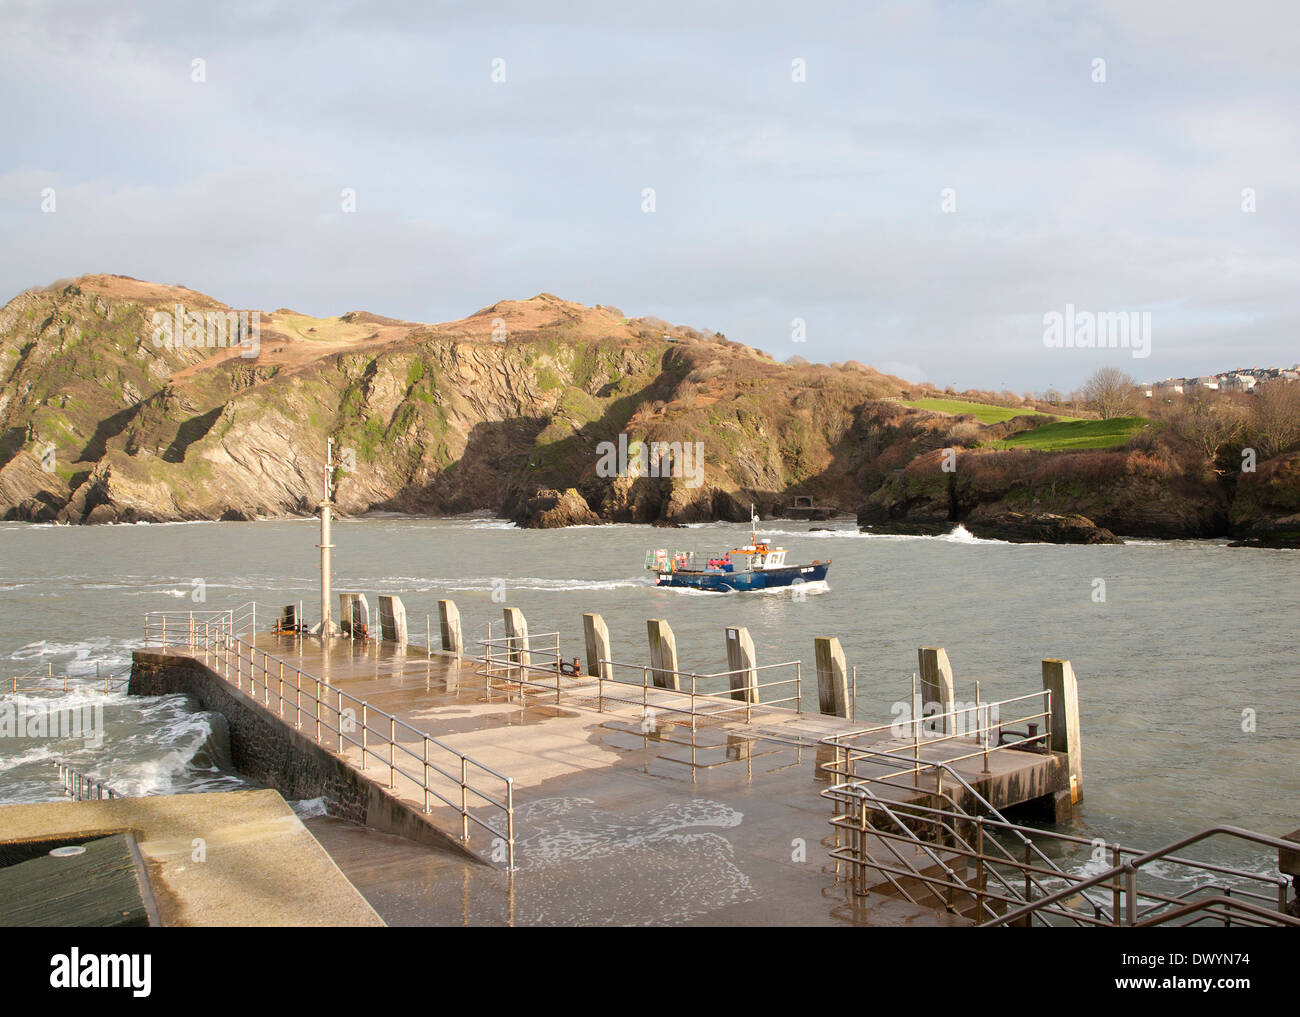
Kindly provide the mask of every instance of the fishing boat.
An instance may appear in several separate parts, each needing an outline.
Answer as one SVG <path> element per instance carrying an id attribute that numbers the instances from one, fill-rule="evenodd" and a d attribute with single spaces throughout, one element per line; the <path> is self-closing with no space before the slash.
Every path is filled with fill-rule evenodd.
<path id="1" fill-rule="evenodd" d="M 831 559 L 800 565 L 786 564 L 787 549 L 775 547 L 759 538 L 757 530 L 758 518 L 751 505 L 751 540 L 747 545 L 731 549 L 717 556 L 706 556 L 694 551 L 679 551 L 662 548 L 647 551 L 645 567 L 655 573 L 655 586 L 684 587 L 713 592 L 727 592 L 764 590 L 825 581 L 831 564 Z"/>

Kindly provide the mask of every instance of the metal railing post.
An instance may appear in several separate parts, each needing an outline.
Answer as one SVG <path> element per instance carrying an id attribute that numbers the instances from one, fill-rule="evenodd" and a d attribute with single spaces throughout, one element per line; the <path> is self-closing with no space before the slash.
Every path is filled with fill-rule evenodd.
<path id="1" fill-rule="evenodd" d="M 467 758 L 462 754 L 460 758 L 461 766 L 460 784 L 461 798 L 462 841 L 469 841 L 469 821 L 467 805 Z"/>
<path id="2" fill-rule="evenodd" d="M 362 760 L 361 767 L 364 771 L 366 767 L 368 751 L 368 702 L 362 702 L 362 723 L 361 727 L 362 755 Z"/>
<path id="3" fill-rule="evenodd" d="M 515 849 L 513 794 L 513 778 L 506 777 L 507 827 L 507 851 L 508 869 L 513 872 L 515 868 Z"/>
<path id="4" fill-rule="evenodd" d="M 430 741 L 427 735 L 423 738 L 423 768 L 422 772 L 423 786 L 423 805 L 425 814 L 431 811 L 430 805 L 429 770 L 429 747 Z"/>
<path id="5" fill-rule="evenodd" d="M 1112 867 L 1116 869 L 1112 887 L 1112 924 L 1118 927 L 1121 923 L 1121 878 L 1119 870 L 1122 865 L 1122 850 L 1119 843 L 1115 842 L 1112 848 Z"/>
<path id="6" fill-rule="evenodd" d="M 919 762 L 920 718 L 918 711 L 918 705 L 924 710 L 923 704 L 918 704 L 917 684 L 917 674 L 913 672 L 911 678 L 911 711 L 913 715 L 913 767 L 914 785 L 919 787 L 919 775 L 920 771 Z"/>
<path id="7" fill-rule="evenodd" d="M 1031 901 L 1032 897 L 1032 875 L 1029 868 L 1032 863 L 1032 843 L 1030 839 L 1026 837 L 1024 848 L 1024 898 L 1027 903 Z M 1032 917 L 1027 924 L 1032 926 Z"/>
<path id="8" fill-rule="evenodd" d="M 390 714 L 390 733 L 389 752 L 390 774 L 390 789 L 395 789 L 395 773 L 396 721 L 395 717 Z"/>

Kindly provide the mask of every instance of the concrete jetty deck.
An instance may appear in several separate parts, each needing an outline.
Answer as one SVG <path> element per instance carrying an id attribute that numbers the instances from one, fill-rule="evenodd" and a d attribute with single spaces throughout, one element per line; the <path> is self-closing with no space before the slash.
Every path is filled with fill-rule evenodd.
<path id="1" fill-rule="evenodd" d="M 820 769 L 835 753 L 819 740 L 864 726 L 834 717 L 757 708 L 747 724 L 742 711 L 722 719 L 667 712 L 682 700 L 660 690 L 606 683 L 603 701 L 592 678 L 554 691 L 503 688 L 474 673 L 474 663 L 388 643 L 333 638 L 326 647 L 312 638 L 261 633 L 251 638 L 258 652 L 293 665 L 514 779 L 516 872 L 504 872 L 499 843 L 472 825 L 468 849 L 485 862 L 329 818 L 309 820 L 309 827 L 355 885 L 392 924 L 962 924 L 963 920 L 884 893 L 856 896 L 846 874 L 825 852 L 834 843 L 829 803 L 818 794 L 829 778 Z M 956 765 L 998 807 L 1046 794 L 1060 782 L 1058 757 L 1004 750 L 990 755 L 988 775 L 977 758 Z M 288 694 L 284 721 L 275 681 L 246 699 L 275 722 L 302 732 L 314 727 L 314 715 Z M 328 746 L 351 769 L 387 786 L 389 767 L 353 745 Z M 424 795 L 419 785 L 397 773 L 389 793 L 424 819 Z M 435 801 L 427 820 L 453 838 L 462 830 L 459 812 Z M 941 757 L 944 749 L 921 744 L 921 758 Z M 884 739 L 880 746 L 911 750 L 912 744 Z M 641 699 L 655 712 L 647 725 Z M 487 818 L 490 807 L 470 810 Z"/>

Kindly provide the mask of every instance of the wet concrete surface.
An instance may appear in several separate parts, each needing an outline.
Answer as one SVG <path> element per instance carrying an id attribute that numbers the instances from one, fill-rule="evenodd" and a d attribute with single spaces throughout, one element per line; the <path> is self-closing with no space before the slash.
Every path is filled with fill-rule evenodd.
<path id="1" fill-rule="evenodd" d="M 742 719 L 708 720 L 657 709 L 646 721 L 640 686 L 613 694 L 639 701 L 620 704 L 576 684 L 562 692 L 502 690 L 447 658 L 336 639 L 326 654 L 317 642 L 260 635 L 258 647 L 389 713 L 514 779 L 516 872 L 506 872 L 503 842 L 472 825 L 469 845 L 482 864 L 325 816 L 306 823 L 340 868 L 388 924 L 400 925 L 964 925 L 964 920 L 874 889 L 867 897 L 856 896 L 827 850 L 833 845 L 830 803 L 818 794 L 827 783 L 817 764 L 828 757 L 817 739 L 853 727 L 846 721 L 785 711 L 757 712 L 748 725 Z M 394 793 L 419 810 L 423 796 L 417 784 L 394 773 Z M 430 819 L 445 830 L 460 831 L 460 813 L 435 802 Z M 256 698 L 278 713 L 278 684 L 268 693 L 259 688 Z M 488 822 L 501 822 L 501 811 L 482 805 L 470 811 Z M 292 691 L 285 694 L 290 723 L 296 722 L 298 704 Z M 344 744 L 341 755 L 360 766 L 360 748 Z M 387 762 L 369 757 L 368 773 L 387 773 Z"/>

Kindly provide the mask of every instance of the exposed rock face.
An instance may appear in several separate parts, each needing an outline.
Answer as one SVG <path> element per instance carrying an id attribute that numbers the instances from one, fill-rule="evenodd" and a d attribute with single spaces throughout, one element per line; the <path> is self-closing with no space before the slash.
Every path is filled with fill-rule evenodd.
<path id="1" fill-rule="evenodd" d="M 1243 473 L 1238 477 L 1230 517 L 1232 535 L 1248 546 L 1300 548 L 1300 451 L 1261 463 L 1255 473 Z"/>
<path id="2" fill-rule="evenodd" d="M 502 301 L 460 321 L 426 326 L 363 312 L 316 319 L 289 310 L 237 312 L 195 291 L 113 276 L 87 276 L 68 284 L 25 292 L 0 309 L 0 517 L 71 522 L 255 518 L 310 514 L 322 496 L 325 438 L 332 437 L 343 468 L 335 478 L 340 513 L 377 509 L 436 514 L 481 510 L 539 520 L 700 521 L 718 518 L 747 519 L 751 502 L 765 515 L 796 493 L 848 508 L 857 503 L 870 458 L 854 449 L 853 431 L 867 428 L 881 397 L 897 394 L 903 383 L 871 370 L 782 365 L 737 342 L 657 320 L 625 318 L 615 307 L 587 308 L 544 293 L 527 301 Z M 261 326 L 259 348 L 159 342 L 156 314 L 172 320 L 176 304 L 202 317 L 244 313 Z M 612 471 L 597 469 L 621 437 L 690 453 L 675 471 L 635 457 Z M 540 489 L 565 492 L 555 506 L 530 512 L 527 504 Z"/>
<path id="3" fill-rule="evenodd" d="M 1029 525 L 1024 519 L 1012 522 L 1010 512 L 1029 518 L 1049 516 L 1081 517 L 1102 532 L 1138 537 L 1185 538 L 1219 536 L 1228 532 L 1229 492 L 1211 475 L 1188 475 L 1143 453 L 1125 450 L 1078 453 L 1062 452 L 962 450 L 951 461 L 952 471 L 943 471 L 941 458 L 933 454 L 920 456 L 888 478 L 868 496 L 858 513 L 859 524 L 881 533 L 946 533 L 960 523 L 975 531 L 970 519 L 991 528 L 998 517 L 1008 520 L 1008 533 L 1018 529 L 1050 535 L 1030 538 L 1071 541 L 1087 528 Z"/>
<path id="4" fill-rule="evenodd" d="M 720 336 L 652 319 L 629 319 L 612 306 L 584 307 L 547 294 L 495 304 L 459 321 L 426 326 L 357 310 L 336 318 L 313 318 L 288 310 L 238 312 L 196 291 L 113 276 L 90 276 L 21 294 L 0 309 L 0 518 L 76 522 L 250 519 L 312 513 L 322 497 L 325 439 L 333 438 L 342 467 L 334 477 L 340 514 L 377 510 L 445 514 L 486 509 L 533 527 L 605 521 L 679 524 L 789 515 L 796 495 L 828 509 L 859 507 L 859 523 L 880 532 L 942 534 L 964 521 L 1052 540 L 1097 539 L 1112 534 L 1165 537 L 1231 536 L 1283 546 L 1300 536 L 1300 452 L 1260 463 L 1258 472 L 1233 478 L 1163 436 L 1107 452 L 992 451 L 987 444 L 1047 420 L 1027 414 L 987 428 L 973 418 L 918 410 L 897 401 L 907 384 L 860 365 L 783 364 Z M 177 304 L 204 320 L 243 315 L 261 329 L 257 349 L 207 341 L 160 342 L 156 315 L 173 320 Z"/>
<path id="5" fill-rule="evenodd" d="M 1025 513 L 987 506 L 979 506 L 966 518 L 964 525 L 975 536 L 986 539 L 997 539 L 1020 543 L 1037 542 L 1091 544 L 1118 544 L 1123 542 L 1110 531 L 1097 526 L 1089 519 L 1079 514 Z"/>
<path id="6" fill-rule="evenodd" d="M 522 511 L 513 517 L 516 524 L 524 528 L 557 528 L 575 525 L 591 525 L 601 523 L 600 519 L 577 490 L 570 488 L 562 492 L 554 490 L 540 490 L 526 500 Z"/>

